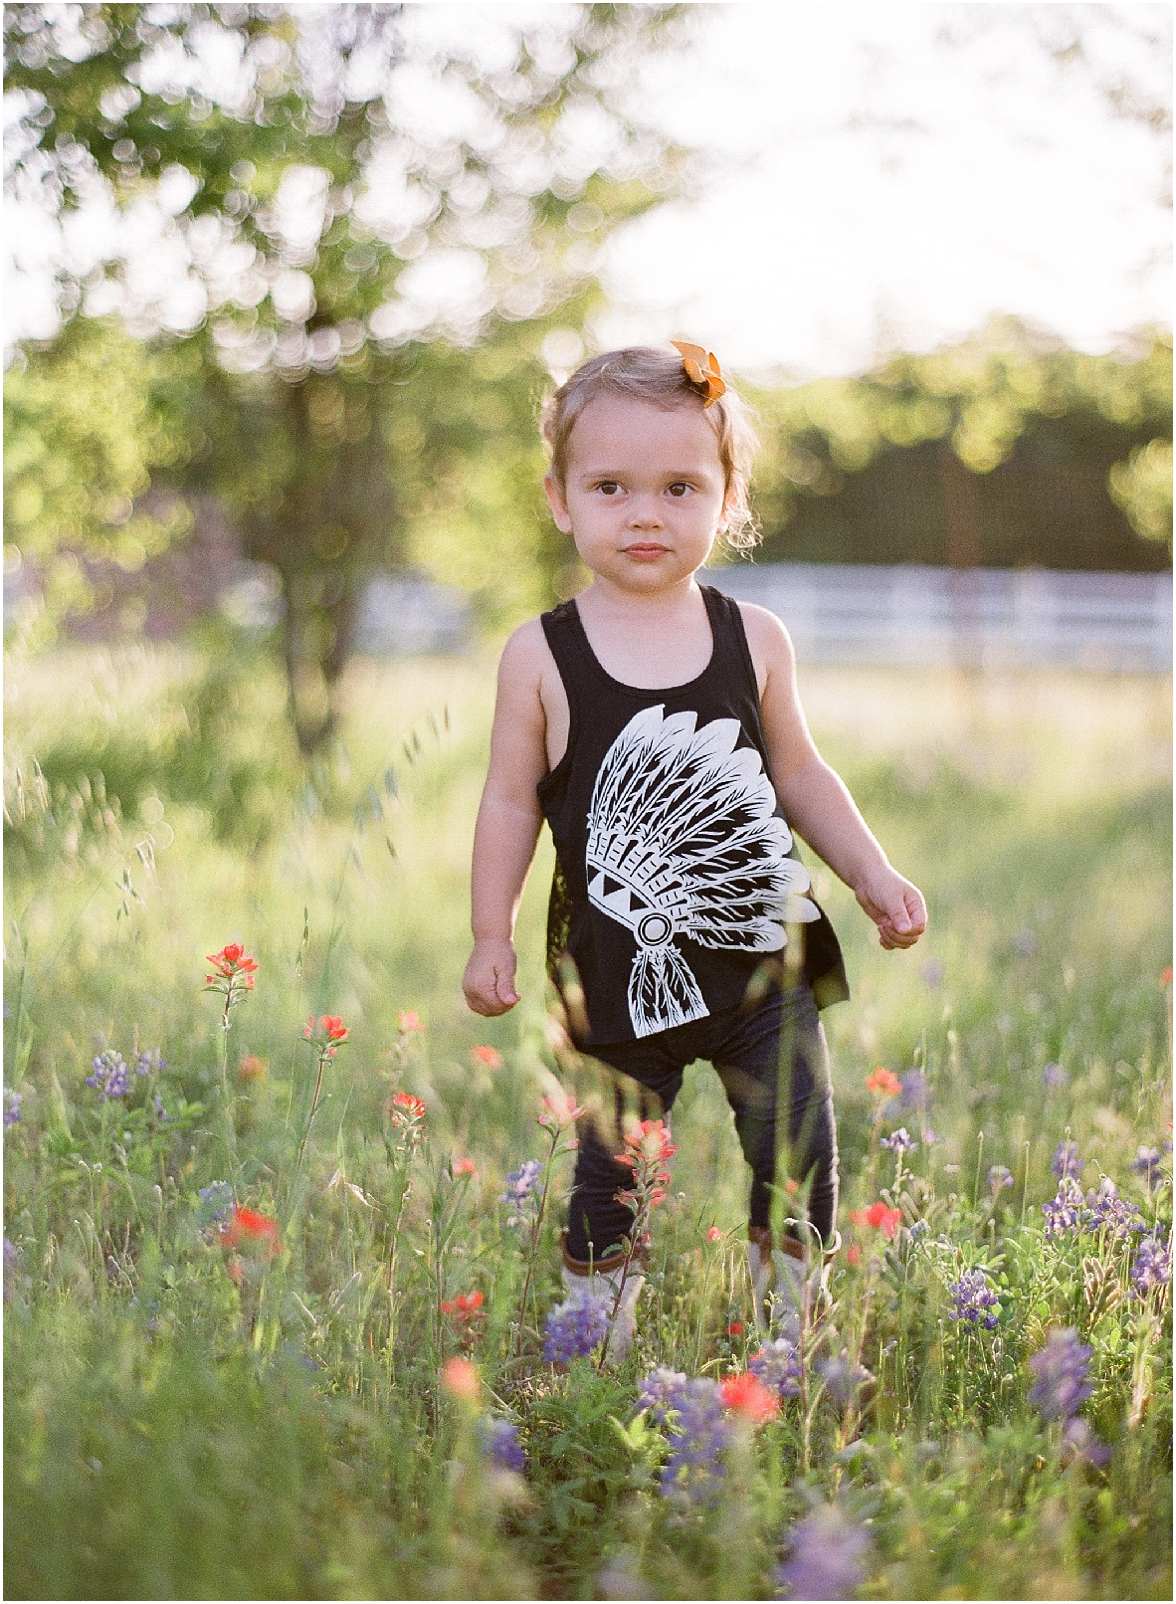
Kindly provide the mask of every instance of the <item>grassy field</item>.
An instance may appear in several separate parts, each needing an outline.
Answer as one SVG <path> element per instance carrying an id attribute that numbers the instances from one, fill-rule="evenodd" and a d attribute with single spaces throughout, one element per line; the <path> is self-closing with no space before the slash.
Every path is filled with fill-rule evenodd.
<path id="1" fill-rule="evenodd" d="M 1154 679 L 811 671 L 801 685 L 814 731 L 896 863 L 927 892 L 932 928 L 912 953 L 882 954 L 848 892 L 814 864 L 817 887 L 843 938 L 855 999 L 825 1014 L 837 1091 L 845 1247 L 832 1273 L 833 1303 L 788 1359 L 778 1412 L 757 1422 L 712 1385 L 763 1365 L 743 1265 L 745 1169 L 716 1077 L 694 1065 L 674 1115 L 673 1189 L 653 1217 L 653 1264 L 633 1353 L 618 1370 L 543 1359 L 544 1324 L 562 1297 L 554 1243 L 570 1169 L 566 1132 L 537 1124 L 544 1096 L 578 1070 L 553 1056 L 541 959 L 549 849 L 543 845 L 520 919 L 522 1005 L 500 1021 L 476 1020 L 459 994 L 467 946 L 467 865 L 494 688 L 492 658 L 353 664 L 340 750 L 305 778 L 288 746 L 277 678 L 263 658 L 209 649 L 68 652 L 9 666 L 6 682 L 6 1594 L 16 1598 L 202 1598 L 1155 1598 L 1170 1597 L 1170 686 Z M 205 989 L 206 957 L 232 941 L 257 959 L 256 984 L 229 1012 Z M 542 1219 L 511 1226 L 504 1177 L 532 1157 L 551 1186 Z M 670 1414 L 638 1401 L 659 1365 L 699 1384 Z M 302 1034 L 325 1013 L 349 1030 L 333 1058 Z M 883 1145 L 901 1127 L 916 1147 Z"/>

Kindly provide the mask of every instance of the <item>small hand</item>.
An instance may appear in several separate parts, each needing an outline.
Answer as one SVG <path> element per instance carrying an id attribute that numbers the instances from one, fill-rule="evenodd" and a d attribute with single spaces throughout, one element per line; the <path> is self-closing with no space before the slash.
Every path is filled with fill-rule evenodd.
<path id="1" fill-rule="evenodd" d="M 484 939 L 476 941 L 463 978 L 463 989 L 468 1006 L 476 1013 L 489 1017 L 498 1016 L 510 1010 L 521 999 L 514 987 L 516 956 L 512 942 L 505 939 Z"/>
<path id="2" fill-rule="evenodd" d="M 927 913 L 923 897 L 917 888 L 891 868 L 874 874 L 855 891 L 859 904 L 878 926 L 880 946 L 888 950 L 912 947 L 927 928 Z"/>

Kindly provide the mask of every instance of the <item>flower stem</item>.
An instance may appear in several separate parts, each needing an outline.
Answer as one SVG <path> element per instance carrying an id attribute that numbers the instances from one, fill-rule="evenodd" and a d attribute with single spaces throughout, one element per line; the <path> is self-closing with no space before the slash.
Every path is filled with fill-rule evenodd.
<path id="1" fill-rule="evenodd" d="M 324 1050 L 319 1050 L 316 1081 L 311 1106 L 299 1149 L 294 1178 L 296 1184 L 300 1174 L 305 1152 L 318 1104 L 322 1084 L 325 1062 L 329 1054 Z"/>
<path id="2" fill-rule="evenodd" d="M 545 1170 L 544 1183 L 538 1210 L 533 1224 L 526 1272 L 521 1300 L 518 1327 L 516 1334 L 515 1351 L 516 1356 L 521 1354 L 526 1312 L 539 1239 L 547 1202 L 555 1153 L 561 1132 L 557 1125 L 552 1134 L 552 1143 Z"/>

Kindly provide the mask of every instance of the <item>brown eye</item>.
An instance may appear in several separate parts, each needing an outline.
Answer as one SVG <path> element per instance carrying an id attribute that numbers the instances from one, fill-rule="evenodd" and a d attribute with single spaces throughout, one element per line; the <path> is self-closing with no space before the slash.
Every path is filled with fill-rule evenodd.
<path id="1" fill-rule="evenodd" d="M 615 482 L 609 481 L 603 483 L 598 487 L 601 493 L 605 495 L 612 496 L 619 492 L 620 486 Z"/>
<path id="2" fill-rule="evenodd" d="M 680 498 L 686 494 L 690 487 L 682 482 L 677 482 L 669 486 L 669 493 L 673 496 Z"/>

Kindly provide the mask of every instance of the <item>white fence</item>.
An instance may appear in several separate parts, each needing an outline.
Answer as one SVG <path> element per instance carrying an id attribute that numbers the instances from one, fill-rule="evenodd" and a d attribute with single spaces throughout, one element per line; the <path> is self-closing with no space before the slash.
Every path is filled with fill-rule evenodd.
<path id="1" fill-rule="evenodd" d="M 1096 573 L 1047 570 L 953 570 L 914 565 L 882 566 L 741 563 L 699 576 L 739 599 L 757 603 L 777 614 L 789 628 L 801 662 L 850 665 L 959 666 L 1011 669 L 1044 666 L 1118 672 L 1171 673 L 1173 643 L 1171 574 Z"/>

